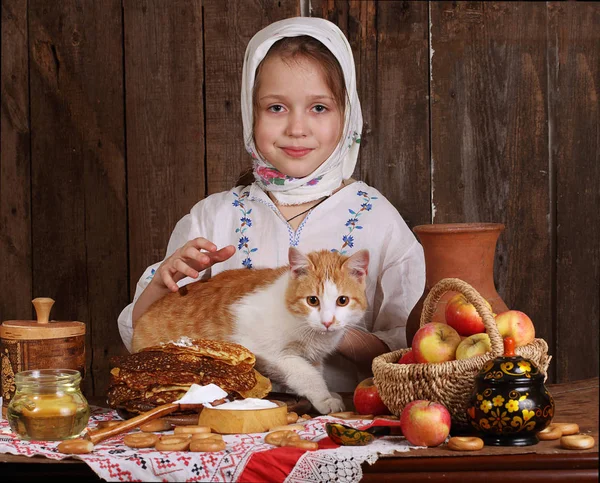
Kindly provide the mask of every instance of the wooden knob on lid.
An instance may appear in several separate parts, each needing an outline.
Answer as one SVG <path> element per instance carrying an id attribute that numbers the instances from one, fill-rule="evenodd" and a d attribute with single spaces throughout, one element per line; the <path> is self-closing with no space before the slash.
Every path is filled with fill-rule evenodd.
<path id="1" fill-rule="evenodd" d="M 514 357 L 515 355 L 515 343 L 513 338 L 511 337 L 506 337 L 503 339 L 504 347 L 504 356 L 507 357 Z"/>
<path id="2" fill-rule="evenodd" d="M 49 320 L 50 311 L 55 302 L 52 298 L 43 297 L 39 297 L 32 300 L 32 302 L 35 308 L 37 317 L 37 324 L 48 324 Z"/>

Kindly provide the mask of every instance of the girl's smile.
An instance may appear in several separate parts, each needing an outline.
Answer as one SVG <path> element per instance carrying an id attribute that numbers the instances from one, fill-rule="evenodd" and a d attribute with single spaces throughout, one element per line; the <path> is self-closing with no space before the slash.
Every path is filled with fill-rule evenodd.
<path id="1" fill-rule="evenodd" d="M 287 155 L 295 158 L 299 158 L 304 157 L 304 156 L 312 151 L 313 150 L 309 148 L 293 147 L 281 147 L 280 149 L 284 151 Z"/>
<path id="2" fill-rule="evenodd" d="M 320 66 L 313 61 L 302 58 L 283 58 L 276 56 L 265 60 L 260 72 L 260 81 L 258 93 L 259 105 L 254 128 L 254 136 L 256 147 L 263 157 L 277 169 L 288 176 L 301 179 L 311 174 L 333 153 L 340 139 L 342 128 L 342 118 L 340 109 L 336 104 L 332 93 L 325 80 Z"/>

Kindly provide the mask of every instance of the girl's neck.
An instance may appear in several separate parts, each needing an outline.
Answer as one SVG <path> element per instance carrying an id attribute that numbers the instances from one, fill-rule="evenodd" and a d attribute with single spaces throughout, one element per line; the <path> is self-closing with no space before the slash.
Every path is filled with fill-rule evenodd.
<path id="1" fill-rule="evenodd" d="M 355 181 L 352 178 L 347 180 L 343 180 L 339 187 L 334 190 L 332 194 L 327 197 L 320 198 L 309 202 L 296 205 L 280 205 L 270 191 L 266 193 L 273 202 L 281 214 L 294 230 L 296 230 L 302 222 L 310 210 L 318 204 L 322 203 L 326 199 L 332 196 L 340 190 Z"/>

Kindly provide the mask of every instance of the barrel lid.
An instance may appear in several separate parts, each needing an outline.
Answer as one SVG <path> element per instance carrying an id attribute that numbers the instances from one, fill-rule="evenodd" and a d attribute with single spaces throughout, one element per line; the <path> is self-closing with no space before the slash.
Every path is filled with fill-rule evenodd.
<path id="1" fill-rule="evenodd" d="M 78 336 L 85 334 L 85 324 L 78 321 L 48 321 L 51 308 L 54 303 L 53 298 L 43 298 L 37 298 L 32 301 L 36 311 L 37 320 L 10 320 L 4 321 L 0 327 L 0 337 L 3 339 L 24 339 L 28 340 L 47 339 L 51 339 Z"/>

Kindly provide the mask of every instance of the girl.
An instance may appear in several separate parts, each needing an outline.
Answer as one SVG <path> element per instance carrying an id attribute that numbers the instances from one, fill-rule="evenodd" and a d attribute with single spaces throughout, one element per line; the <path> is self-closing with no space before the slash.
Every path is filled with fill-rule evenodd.
<path id="1" fill-rule="evenodd" d="M 362 117 L 356 86 L 354 61 L 349 43 L 339 28 L 325 19 L 302 17 L 275 22 L 259 32 L 249 42 L 244 59 L 241 100 L 245 145 L 253 160 L 254 183 L 209 196 L 195 205 L 177 224 L 171 236 L 164 261 L 149 266 L 139 280 L 133 302 L 124 309 L 118 318 L 120 334 L 127 348 L 131 350 L 132 325 L 151 304 L 165 294 L 197 279 L 205 279 L 231 268 L 275 267 L 287 264 L 289 246 L 297 247 L 305 253 L 326 248 L 347 255 L 365 247 L 370 253 L 367 287 L 369 310 L 363 330 L 349 329 L 334 355 L 327 360 L 323 373 L 331 391 L 353 391 L 357 383 L 370 375 L 371 360 L 376 356 L 406 346 L 405 326 L 410 311 L 423 292 L 425 272 L 422 248 L 393 205 L 378 191 L 362 182 L 351 179 L 357 159 L 362 127 Z"/>

